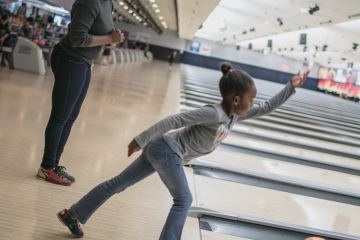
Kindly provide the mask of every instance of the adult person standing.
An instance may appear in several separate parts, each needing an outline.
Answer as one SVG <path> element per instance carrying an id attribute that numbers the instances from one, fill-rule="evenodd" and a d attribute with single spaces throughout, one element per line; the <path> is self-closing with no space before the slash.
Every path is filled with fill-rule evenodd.
<path id="1" fill-rule="evenodd" d="M 123 35 L 120 30 L 115 30 L 112 17 L 113 4 L 111 0 L 76 0 L 72 6 L 71 15 L 71 22 L 68 27 L 68 32 L 54 48 L 51 57 L 51 66 L 55 79 L 52 95 L 52 109 L 45 133 L 45 147 L 42 162 L 37 174 L 37 177 L 56 184 L 65 185 L 71 185 L 76 179 L 66 172 L 66 168 L 59 165 L 60 158 L 70 133 L 72 126 L 78 115 L 82 104 L 87 92 L 91 75 L 91 66 L 94 60 L 99 58 L 101 54 L 103 45 L 122 42 L 123 40 Z"/>

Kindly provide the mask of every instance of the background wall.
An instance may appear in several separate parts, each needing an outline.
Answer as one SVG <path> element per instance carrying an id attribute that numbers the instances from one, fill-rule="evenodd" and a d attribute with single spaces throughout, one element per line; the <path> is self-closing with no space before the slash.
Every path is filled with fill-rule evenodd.
<path id="1" fill-rule="evenodd" d="M 288 81 L 292 75 L 304 69 L 303 62 L 272 54 L 263 54 L 241 47 L 237 50 L 236 45 L 224 45 L 220 43 L 209 41 L 205 39 L 195 38 L 194 41 L 199 43 L 203 46 L 207 46 L 210 50 L 206 56 L 191 50 L 192 41 L 178 38 L 176 32 L 170 31 L 166 31 L 161 35 L 156 34 L 153 30 L 140 26 L 131 25 L 121 22 L 115 26 L 134 35 L 138 35 L 143 37 L 147 37 L 150 45 L 150 51 L 153 52 L 155 59 L 167 61 L 169 54 L 176 49 L 179 53 L 174 62 L 179 62 L 203 67 L 213 69 L 219 69 L 220 62 L 228 61 L 232 62 L 235 67 L 243 69 L 256 78 L 263 79 L 280 83 L 284 83 Z M 303 87 L 312 90 L 317 90 L 317 76 L 320 65 L 314 64 L 311 69 L 310 78 Z"/>

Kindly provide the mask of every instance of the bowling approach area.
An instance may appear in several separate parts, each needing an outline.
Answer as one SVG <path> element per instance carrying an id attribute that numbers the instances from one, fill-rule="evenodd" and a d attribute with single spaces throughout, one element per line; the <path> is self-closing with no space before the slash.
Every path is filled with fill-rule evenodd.
<path id="1" fill-rule="evenodd" d="M 360 239 L 360 109 L 358 104 L 318 92 L 297 88 L 297 93 L 278 109 L 268 115 L 246 121 L 236 126 L 230 135 L 213 153 L 191 161 L 185 168 L 187 178 L 193 197 L 193 203 L 187 219 L 182 238 L 186 240 L 238 240 L 242 239 L 271 240 L 298 240 L 316 236 L 326 239 L 351 240 Z M 49 68 L 44 76 L 2 68 L 0 74 L 0 239 L 31 239 L 42 240 L 72 239 L 70 233 L 57 219 L 56 212 L 69 207 L 96 185 L 118 174 L 137 157 L 139 153 L 127 158 L 127 146 L 136 135 L 166 116 L 221 101 L 218 89 L 219 71 L 177 63 L 170 70 L 165 62 L 155 60 L 151 62 L 132 63 L 121 65 L 95 65 L 88 94 L 65 149 L 61 162 L 76 178 L 76 182 L 70 187 L 55 185 L 35 178 L 43 154 L 44 132 L 50 111 L 53 76 Z M 143 240 L 158 239 L 172 202 L 172 198 L 156 173 L 108 200 L 83 227 L 86 239 L 108 239 Z M 282 89 L 283 85 L 263 80 L 255 79 L 258 92 L 255 103 L 265 101 Z"/>

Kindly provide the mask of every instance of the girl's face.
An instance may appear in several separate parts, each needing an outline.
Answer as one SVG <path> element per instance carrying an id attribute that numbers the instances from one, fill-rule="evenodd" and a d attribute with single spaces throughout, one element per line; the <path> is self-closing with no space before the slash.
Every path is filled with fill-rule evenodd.
<path id="1" fill-rule="evenodd" d="M 233 113 L 239 115 L 240 117 L 245 116 L 252 106 L 257 93 L 257 90 L 255 85 L 254 85 L 250 87 L 250 89 L 245 93 L 244 93 L 242 97 L 238 96 L 235 96 L 233 100 Z"/>

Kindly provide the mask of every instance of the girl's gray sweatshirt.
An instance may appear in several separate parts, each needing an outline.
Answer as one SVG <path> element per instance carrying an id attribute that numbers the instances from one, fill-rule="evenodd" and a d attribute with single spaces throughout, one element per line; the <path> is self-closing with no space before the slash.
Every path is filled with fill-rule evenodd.
<path id="1" fill-rule="evenodd" d="M 234 124 L 246 119 L 258 117 L 271 112 L 285 102 L 291 95 L 296 92 L 290 81 L 286 85 L 280 92 L 270 99 L 260 104 L 254 105 L 245 116 L 241 117 L 237 115 L 228 116 L 224 111 L 220 104 L 207 105 L 197 109 L 176 114 L 169 116 L 158 122 L 143 132 L 134 138 L 142 149 L 150 142 L 162 136 L 169 146 L 185 163 L 192 159 L 212 152 L 228 135 Z M 169 131 L 175 129 L 175 131 Z"/>

